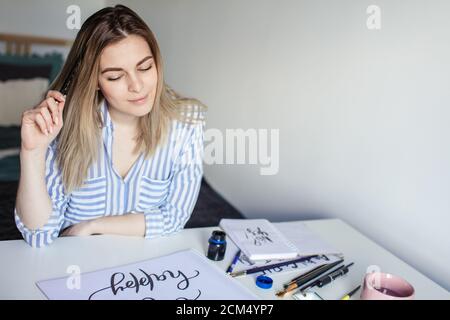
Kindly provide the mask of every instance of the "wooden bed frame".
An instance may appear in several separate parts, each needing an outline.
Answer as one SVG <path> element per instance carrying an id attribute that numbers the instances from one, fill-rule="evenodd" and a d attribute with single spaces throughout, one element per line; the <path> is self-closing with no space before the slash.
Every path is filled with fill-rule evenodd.
<path id="1" fill-rule="evenodd" d="M 53 38 L 37 36 L 33 36 L 13 34 L 0 33 L 0 42 L 6 42 L 6 54 L 13 55 L 22 55 L 27 56 L 31 54 L 31 49 L 32 45 L 62 46 L 71 46 L 73 42 L 72 40 L 63 39 L 59 38 Z"/>

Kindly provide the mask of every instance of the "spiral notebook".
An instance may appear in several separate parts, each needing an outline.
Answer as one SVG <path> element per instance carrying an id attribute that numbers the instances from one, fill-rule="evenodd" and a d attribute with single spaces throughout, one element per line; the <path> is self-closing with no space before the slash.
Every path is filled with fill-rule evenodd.
<path id="1" fill-rule="evenodd" d="M 304 256 L 324 254 L 341 254 L 341 252 L 321 239 L 320 237 L 310 230 L 303 224 L 297 224 L 281 223 L 276 226 L 265 219 L 222 219 L 219 226 L 226 232 L 228 237 L 232 240 L 249 259 L 253 261 L 262 260 L 277 260 L 292 259 L 300 256 Z"/>

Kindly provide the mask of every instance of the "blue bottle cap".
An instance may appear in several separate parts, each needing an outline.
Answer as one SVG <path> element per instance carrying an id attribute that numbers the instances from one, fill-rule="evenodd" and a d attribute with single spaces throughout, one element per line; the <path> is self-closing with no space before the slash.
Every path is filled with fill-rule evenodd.
<path id="1" fill-rule="evenodd" d="M 267 276 L 261 275 L 257 277 L 256 281 L 256 285 L 261 288 L 264 289 L 269 289 L 271 288 L 273 284 L 273 280 L 269 277 Z"/>

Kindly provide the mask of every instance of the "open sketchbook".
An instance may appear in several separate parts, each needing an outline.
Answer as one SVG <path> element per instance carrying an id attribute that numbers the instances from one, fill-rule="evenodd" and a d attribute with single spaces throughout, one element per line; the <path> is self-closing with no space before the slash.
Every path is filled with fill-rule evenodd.
<path id="1" fill-rule="evenodd" d="M 328 254 L 341 254 L 338 250 L 327 243 L 303 224 L 295 224 L 283 223 L 276 226 L 265 219 L 222 219 L 219 226 L 226 232 L 228 236 L 240 249 L 245 256 L 252 261 L 265 260 L 273 260 L 292 259 L 299 256 L 304 256 Z"/>

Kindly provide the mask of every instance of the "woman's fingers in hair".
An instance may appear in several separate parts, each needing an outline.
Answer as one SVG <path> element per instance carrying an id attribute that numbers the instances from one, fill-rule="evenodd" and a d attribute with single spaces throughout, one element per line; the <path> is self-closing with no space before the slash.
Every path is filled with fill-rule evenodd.
<path id="1" fill-rule="evenodd" d="M 59 111 L 58 105 L 55 100 L 51 97 L 49 99 L 48 97 L 46 101 L 47 103 L 48 109 L 50 109 L 51 113 L 51 118 L 52 118 L 55 125 L 58 125 Z"/>
<path id="2" fill-rule="evenodd" d="M 36 111 L 35 121 L 43 133 L 44 134 L 47 136 L 49 135 L 47 128 L 46 123 L 41 113 L 37 112 Z"/>
<path id="3" fill-rule="evenodd" d="M 50 113 L 48 108 L 42 107 L 44 108 L 40 108 L 39 111 L 40 114 L 44 119 L 46 126 L 46 130 L 47 128 L 48 132 L 53 133 L 53 130 L 52 117 Z"/>
<path id="4" fill-rule="evenodd" d="M 63 102 L 65 101 L 65 97 L 61 92 L 54 90 L 49 90 L 47 93 L 46 98 L 50 98 L 50 97 L 55 99 L 55 100 L 59 102 Z"/>

